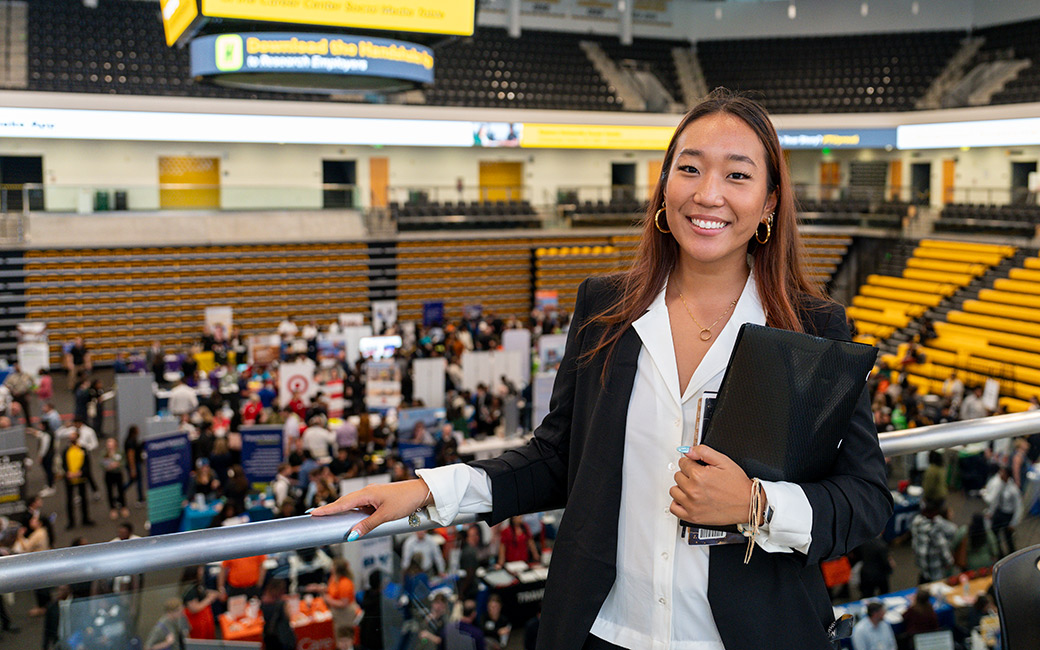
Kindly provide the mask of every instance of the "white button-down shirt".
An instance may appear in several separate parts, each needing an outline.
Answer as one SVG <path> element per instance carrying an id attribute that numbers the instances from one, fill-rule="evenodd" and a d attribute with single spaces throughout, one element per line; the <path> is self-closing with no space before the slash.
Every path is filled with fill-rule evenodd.
<path id="1" fill-rule="evenodd" d="M 591 629 L 593 635 L 619 646 L 633 649 L 724 650 L 707 598 L 709 548 L 705 546 L 691 546 L 679 536 L 679 521 L 669 510 L 679 455 L 675 447 L 698 444 L 702 430 L 703 401 L 718 391 L 741 323 L 765 324 L 765 316 L 753 277 L 749 278 L 731 316 L 696 369 L 683 393 L 679 394 L 679 381 L 664 288 L 634 327 L 642 342 L 626 423 L 621 500 L 618 527 L 617 577 Z M 812 510 L 801 488 L 789 482 L 762 482 L 768 501 L 776 511 L 756 541 L 767 552 L 807 551 L 811 541 Z M 461 465 L 419 471 L 431 490 L 438 508 L 431 508 L 431 517 L 445 525 L 459 513 L 477 513 L 491 511 L 491 484 L 484 471 Z"/>

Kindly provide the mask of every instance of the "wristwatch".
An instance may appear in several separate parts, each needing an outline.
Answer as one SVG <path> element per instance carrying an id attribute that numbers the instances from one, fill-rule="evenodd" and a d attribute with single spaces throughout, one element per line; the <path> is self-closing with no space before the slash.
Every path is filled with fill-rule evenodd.
<path id="1" fill-rule="evenodd" d="M 764 514 L 764 521 L 765 525 L 769 525 L 773 516 L 775 509 L 772 504 L 767 504 Z"/>

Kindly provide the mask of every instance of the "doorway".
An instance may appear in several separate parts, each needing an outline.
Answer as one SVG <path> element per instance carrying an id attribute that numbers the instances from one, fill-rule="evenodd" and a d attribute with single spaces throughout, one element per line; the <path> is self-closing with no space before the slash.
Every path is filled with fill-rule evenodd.
<path id="1" fill-rule="evenodd" d="M 913 163 L 911 166 L 911 202 L 916 205 L 930 205 L 931 178 L 931 163 Z"/>
<path id="2" fill-rule="evenodd" d="M 160 208 L 220 209 L 220 170 L 218 158 L 208 158 L 181 156 L 160 156 L 159 161 Z"/>
<path id="3" fill-rule="evenodd" d="M 629 202 L 635 200 L 636 182 L 636 163 L 612 163 L 611 168 L 611 202 Z"/>
<path id="4" fill-rule="evenodd" d="M 839 162 L 821 162 L 820 167 L 820 200 L 829 200 L 837 198 L 840 192 L 841 176 L 841 168 Z"/>
<path id="5" fill-rule="evenodd" d="M 356 160 L 322 160 L 323 172 L 323 208 L 354 208 L 354 192 L 357 181 L 356 172 Z"/>
<path id="6" fill-rule="evenodd" d="M 1011 202 L 1015 204 L 1024 204 L 1029 203 L 1029 174 L 1037 171 L 1037 161 L 1030 162 L 1012 162 L 1011 185 Z"/>
<path id="7" fill-rule="evenodd" d="M 489 202 L 518 201 L 522 200 L 523 182 L 523 162 L 480 161 L 479 166 L 479 175 L 480 197 L 482 201 Z"/>
<path id="8" fill-rule="evenodd" d="M 650 200 L 652 193 L 661 179 L 663 166 L 663 161 L 659 160 L 652 160 L 648 162 L 647 191 L 646 199 Z"/>
<path id="9" fill-rule="evenodd" d="M 24 207 L 24 200 L 23 185 L 28 184 L 42 185 L 43 181 L 42 164 L 42 156 L 0 156 L 0 212 L 22 212 Z M 40 211 L 44 210 L 42 188 L 33 188 L 28 191 L 29 205 L 29 210 Z"/>
<path id="10" fill-rule="evenodd" d="M 955 183 L 956 159 L 943 159 L 942 194 L 942 201 L 944 205 L 949 204 L 954 202 L 954 187 Z"/>

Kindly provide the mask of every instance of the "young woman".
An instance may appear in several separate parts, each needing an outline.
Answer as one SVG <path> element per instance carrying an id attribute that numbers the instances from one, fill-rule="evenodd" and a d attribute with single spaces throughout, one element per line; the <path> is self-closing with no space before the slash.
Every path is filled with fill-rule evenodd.
<path id="1" fill-rule="evenodd" d="M 421 471 L 420 480 L 367 487 L 313 513 L 325 515 L 365 506 L 376 509 L 349 536 L 354 540 L 384 521 L 401 518 L 426 506 L 436 521 L 449 523 L 459 512 L 482 513 L 494 523 L 514 515 L 566 506 L 554 548 L 538 635 L 538 648 L 664 648 L 718 650 L 725 648 L 828 649 L 828 628 L 834 617 L 818 562 L 845 554 L 880 532 L 893 511 L 867 393 L 856 408 L 829 476 L 812 483 L 762 482 L 760 493 L 752 494 L 754 483 L 731 459 L 699 443 L 701 410 L 721 382 L 740 324 L 748 322 L 838 339 L 849 337 L 843 308 L 824 299 L 804 271 L 793 192 L 775 130 L 761 106 L 745 98 L 716 91 L 681 120 L 664 155 L 661 177 L 650 200 L 636 259 L 627 273 L 587 280 L 579 287 L 565 354 L 556 379 L 549 411 L 529 444 L 491 460 Z M 710 525 L 749 524 L 753 499 L 759 499 L 757 548 L 745 565 L 746 544 L 689 545 L 679 534 L 679 519 Z"/>

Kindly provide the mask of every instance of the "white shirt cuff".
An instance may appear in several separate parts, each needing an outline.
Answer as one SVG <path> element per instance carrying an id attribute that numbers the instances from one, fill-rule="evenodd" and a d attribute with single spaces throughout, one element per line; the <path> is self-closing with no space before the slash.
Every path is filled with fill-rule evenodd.
<path id="1" fill-rule="evenodd" d="M 432 493 L 434 504 L 426 510 L 429 518 L 443 526 L 450 525 L 459 514 L 478 514 L 492 511 L 491 482 L 485 471 L 465 464 L 458 463 L 439 467 L 417 470 L 416 474 L 426 482 Z"/>
<path id="2" fill-rule="evenodd" d="M 811 544 L 812 518 L 812 508 L 802 488 L 796 484 L 788 482 L 772 482 L 762 481 L 761 485 L 765 493 L 768 505 L 773 507 L 774 513 L 769 523 L 760 527 L 760 534 L 756 539 L 757 545 L 769 552 L 789 552 L 796 551 L 807 553 Z"/>

